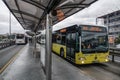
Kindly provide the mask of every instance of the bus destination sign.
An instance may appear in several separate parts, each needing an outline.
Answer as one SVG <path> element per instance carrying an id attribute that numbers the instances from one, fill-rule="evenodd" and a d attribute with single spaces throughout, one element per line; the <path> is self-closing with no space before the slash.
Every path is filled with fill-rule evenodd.
<path id="1" fill-rule="evenodd" d="M 89 26 L 84 26 L 83 25 L 82 30 L 89 31 L 93 31 L 98 32 L 105 31 L 105 28 L 99 27 L 97 27 L 93 26 L 95 27 L 91 26 L 93 27 Z"/>

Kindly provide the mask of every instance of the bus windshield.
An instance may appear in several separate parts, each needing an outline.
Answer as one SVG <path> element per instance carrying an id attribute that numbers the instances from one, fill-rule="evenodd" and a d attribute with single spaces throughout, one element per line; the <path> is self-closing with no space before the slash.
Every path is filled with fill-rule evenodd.
<path id="1" fill-rule="evenodd" d="M 95 52 L 97 53 L 100 52 L 98 53 L 103 52 L 107 52 L 108 50 L 108 41 L 107 32 L 102 32 L 88 31 L 82 31 L 81 45 L 81 49 L 83 53 L 95 53 Z"/>
<path id="2" fill-rule="evenodd" d="M 17 34 L 16 37 L 17 39 L 21 39 L 24 38 L 24 34 Z"/>

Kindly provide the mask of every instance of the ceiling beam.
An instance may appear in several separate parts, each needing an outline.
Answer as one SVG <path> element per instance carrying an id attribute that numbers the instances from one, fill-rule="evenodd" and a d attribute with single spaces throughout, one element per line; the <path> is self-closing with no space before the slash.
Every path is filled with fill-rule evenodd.
<path id="1" fill-rule="evenodd" d="M 43 10 L 47 9 L 46 8 L 45 6 L 41 4 L 36 1 L 32 0 L 21 0 L 23 1 L 30 4 L 39 8 Z"/>
<path id="2" fill-rule="evenodd" d="M 27 13 L 23 11 L 19 11 L 14 9 L 10 9 L 15 13 L 17 13 L 26 15 L 34 18 L 38 20 L 39 20 L 39 18 L 31 14 Z"/>

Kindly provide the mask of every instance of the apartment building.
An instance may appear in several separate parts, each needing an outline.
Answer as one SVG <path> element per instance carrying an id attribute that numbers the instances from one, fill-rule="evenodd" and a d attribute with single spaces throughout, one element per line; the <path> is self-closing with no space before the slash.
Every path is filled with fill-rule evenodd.
<path id="1" fill-rule="evenodd" d="M 118 37 L 120 34 L 120 10 L 114 12 L 101 16 L 97 18 L 99 19 L 103 19 L 104 21 L 104 25 L 108 26 L 109 35 L 115 35 L 113 36 Z"/>

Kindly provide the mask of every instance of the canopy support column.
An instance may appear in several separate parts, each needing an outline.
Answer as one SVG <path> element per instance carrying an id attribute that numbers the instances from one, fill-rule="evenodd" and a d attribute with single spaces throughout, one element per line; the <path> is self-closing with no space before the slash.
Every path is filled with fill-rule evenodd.
<path id="1" fill-rule="evenodd" d="M 52 47 L 52 27 L 50 25 L 50 21 L 49 14 L 47 14 L 46 19 L 46 54 L 45 59 L 46 57 L 45 61 L 46 75 L 46 80 L 53 80 L 51 79 L 52 77 L 52 72 L 51 74 L 52 70 L 52 51 L 51 53 L 52 49 L 51 51 Z"/>

